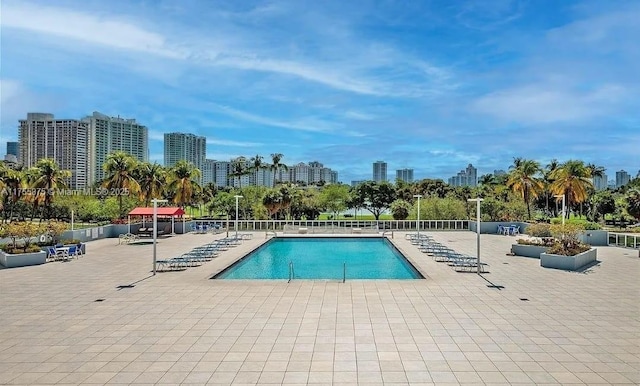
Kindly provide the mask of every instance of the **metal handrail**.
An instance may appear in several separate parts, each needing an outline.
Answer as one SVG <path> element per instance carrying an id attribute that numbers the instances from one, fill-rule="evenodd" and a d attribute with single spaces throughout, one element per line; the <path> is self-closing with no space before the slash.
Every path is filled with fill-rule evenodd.
<path id="1" fill-rule="evenodd" d="M 292 279 L 293 279 L 295 274 L 294 271 L 293 263 L 291 260 L 289 263 L 289 276 L 288 283 L 290 283 Z"/>
<path id="2" fill-rule="evenodd" d="M 392 240 L 394 237 L 394 231 L 385 231 L 382 233 L 382 237 L 385 237 L 389 232 L 391 235 Z"/>
<path id="3" fill-rule="evenodd" d="M 346 281 L 346 262 L 343 262 L 343 281 L 341 282 L 345 283 Z"/>

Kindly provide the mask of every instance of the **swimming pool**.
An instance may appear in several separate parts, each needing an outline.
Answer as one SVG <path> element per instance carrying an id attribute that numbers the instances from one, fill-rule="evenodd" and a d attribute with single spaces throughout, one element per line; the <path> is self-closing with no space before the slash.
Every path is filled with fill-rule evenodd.
<path id="1" fill-rule="evenodd" d="M 219 279 L 289 279 L 291 262 L 295 279 L 333 279 L 342 280 L 346 264 L 346 279 L 419 279 L 423 277 L 386 238 L 331 238 L 274 238 L 246 256 L 215 277 Z"/>

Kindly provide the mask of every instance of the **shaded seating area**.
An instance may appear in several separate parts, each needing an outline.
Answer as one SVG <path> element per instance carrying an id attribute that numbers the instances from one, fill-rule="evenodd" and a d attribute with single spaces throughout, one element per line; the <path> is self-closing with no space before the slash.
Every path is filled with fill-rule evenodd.
<path id="1" fill-rule="evenodd" d="M 128 234 L 134 234 L 140 237 L 153 237 L 153 223 L 154 207 L 137 207 L 129 212 L 128 215 L 129 230 Z M 158 207 L 156 212 L 158 221 L 158 236 L 163 236 L 171 234 L 175 234 L 175 221 L 178 220 L 184 222 L 184 210 L 178 207 Z M 133 233 L 131 230 L 131 218 L 140 217 L 142 220 L 143 226 Z M 164 224 L 169 221 L 171 222 L 168 224 Z M 147 226 L 144 224 L 150 224 Z"/>
<path id="2" fill-rule="evenodd" d="M 64 245 L 57 245 L 53 246 L 47 247 L 47 261 L 51 262 L 56 261 L 69 261 L 82 255 L 82 250 L 80 245 L 62 246 Z"/>

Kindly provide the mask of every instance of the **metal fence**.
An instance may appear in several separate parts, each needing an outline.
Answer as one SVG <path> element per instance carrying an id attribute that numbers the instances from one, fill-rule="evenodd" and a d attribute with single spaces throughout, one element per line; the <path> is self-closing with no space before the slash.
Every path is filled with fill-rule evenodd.
<path id="1" fill-rule="evenodd" d="M 310 229 L 315 228 L 322 229 L 339 228 L 337 229 L 354 228 L 367 229 L 376 228 L 382 231 L 388 230 L 401 231 L 417 230 L 417 222 L 414 220 L 382 220 L 378 221 L 372 220 L 238 220 L 238 231 L 282 231 L 294 228 L 305 228 Z M 420 230 L 428 230 L 432 231 L 441 230 L 459 230 L 464 231 L 469 230 L 469 220 L 420 220 Z M 193 220 L 195 224 L 217 225 L 224 228 L 234 229 L 236 222 L 232 220 Z"/>
<path id="2" fill-rule="evenodd" d="M 609 245 L 612 246 L 626 247 L 629 248 L 640 249 L 640 235 L 636 234 L 622 233 L 617 233 L 609 232 L 608 235 Z"/>

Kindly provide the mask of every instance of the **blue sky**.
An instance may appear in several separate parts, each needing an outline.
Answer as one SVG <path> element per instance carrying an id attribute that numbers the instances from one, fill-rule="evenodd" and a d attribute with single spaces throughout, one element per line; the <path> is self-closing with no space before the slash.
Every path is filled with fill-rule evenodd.
<path id="1" fill-rule="evenodd" d="M 208 158 L 225 160 L 241 155 L 283 153 L 285 164 L 317 160 L 339 172 L 341 181 L 371 178 L 373 161 L 387 160 L 391 178 L 399 168 L 415 168 L 415 178 L 446 178 L 473 162 L 481 174 L 508 168 L 514 157 L 533 158 L 545 164 L 551 159 L 577 158 L 605 166 L 610 177 L 623 168 L 635 176 L 640 164 L 640 1 L 477 0 L 281 1 L 186 0 L 40 1 L 3 0 L 1 9 L 0 132 L 1 143 L 17 139 L 17 121 L 31 111 L 50 112 L 61 118 L 79 118 L 94 111 L 136 119 L 150 128 L 150 159 L 162 162 L 162 133 L 174 131 L 189 132 L 208 137 Z"/>

